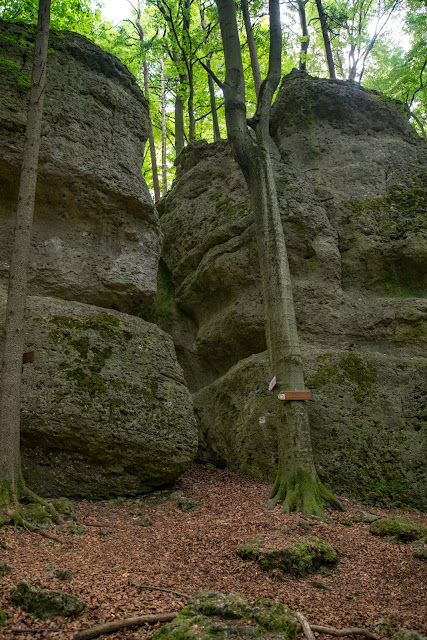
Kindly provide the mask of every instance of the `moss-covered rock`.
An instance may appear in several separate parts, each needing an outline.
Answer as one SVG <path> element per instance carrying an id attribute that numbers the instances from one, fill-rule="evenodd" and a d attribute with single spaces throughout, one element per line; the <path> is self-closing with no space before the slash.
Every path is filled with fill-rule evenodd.
<path id="1" fill-rule="evenodd" d="M 0 561 L 0 577 L 7 575 L 11 573 L 12 569 L 7 563 L 2 561 L 1 563 Z"/>
<path id="2" fill-rule="evenodd" d="M 402 542 L 408 542 L 420 539 L 427 535 L 427 527 L 421 525 L 408 519 L 394 516 L 393 516 L 377 520 L 370 525 L 370 530 L 374 535 L 393 538 L 394 540 Z"/>
<path id="3" fill-rule="evenodd" d="M 425 636 L 422 635 L 422 634 L 415 630 L 405 629 L 400 629 L 394 634 L 393 639 L 394 640 L 426 640 Z"/>
<path id="4" fill-rule="evenodd" d="M 60 590 L 50 590 L 37 588 L 29 581 L 24 580 L 19 583 L 13 593 L 12 600 L 19 605 L 25 608 L 36 617 L 43 619 L 52 619 L 58 616 L 69 616 L 76 615 L 84 610 L 85 603 L 72 594 L 66 593 Z"/>
<path id="5" fill-rule="evenodd" d="M 296 635 L 297 621 L 292 611 L 275 601 L 259 599 L 254 604 L 250 604 L 234 593 L 227 595 L 204 590 L 200 590 L 189 600 L 189 604 L 177 617 L 172 623 L 166 625 L 156 632 L 154 636 L 155 640 L 212 640 L 216 638 L 220 640 L 238 640 L 261 639 L 294 640 Z"/>
<path id="6" fill-rule="evenodd" d="M 59 569 L 54 571 L 54 576 L 58 579 L 62 581 L 70 581 L 73 579 L 73 575 L 71 571 L 69 569 L 65 568 L 63 569 Z"/>
<path id="7" fill-rule="evenodd" d="M 191 397 L 178 364 L 171 338 L 157 327 L 137 317 L 78 303 L 44 298 L 29 297 L 25 337 L 29 348 L 35 352 L 34 362 L 24 365 L 21 434 L 21 451 L 24 476 L 29 486 L 41 496 L 100 499 L 143 493 L 171 483 L 191 465 L 197 449 L 197 431 Z M 68 518 L 74 518 L 72 506 L 61 499 L 57 504 Z M 6 292 L 0 290 L 0 327 L 4 320 Z"/>
<path id="8" fill-rule="evenodd" d="M 422 538 L 421 538 L 413 544 L 413 556 L 418 559 L 427 561 L 427 536 Z"/>
<path id="9" fill-rule="evenodd" d="M 316 572 L 323 567 L 334 567 L 338 562 L 339 558 L 337 553 L 330 544 L 325 541 L 313 536 L 296 541 L 292 544 L 282 548 L 274 549 L 267 549 L 263 550 L 258 546 L 252 542 L 239 547 L 238 553 L 240 557 L 258 562 L 263 570 L 268 571 L 279 570 L 283 572 L 294 576 L 301 577 Z"/>
<path id="10" fill-rule="evenodd" d="M 200 501 L 190 498 L 183 496 L 181 496 L 178 500 L 178 506 L 181 511 L 186 512 L 193 512 L 199 509 L 200 507 Z"/>
<path id="11" fill-rule="evenodd" d="M 26 520 L 31 524 L 38 528 L 44 529 L 48 529 L 54 526 L 52 519 L 52 515 L 46 506 L 42 504 L 38 503 L 30 503 L 25 506 L 24 512 Z"/>

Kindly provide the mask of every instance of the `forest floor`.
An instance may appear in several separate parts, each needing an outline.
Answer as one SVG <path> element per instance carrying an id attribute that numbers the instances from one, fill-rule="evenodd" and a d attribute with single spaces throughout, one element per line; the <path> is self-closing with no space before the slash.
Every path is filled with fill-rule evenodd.
<path id="1" fill-rule="evenodd" d="M 59 535 L 70 544 L 61 545 L 38 535 L 9 528 L 0 531 L 0 559 L 12 566 L 12 573 L 0 578 L 0 607 L 5 610 L 8 617 L 0 635 L 5 640 L 43 638 L 69 640 L 78 631 L 97 624 L 131 616 L 177 611 L 186 605 L 186 598 L 167 592 L 143 589 L 140 585 L 151 585 L 190 595 L 200 587 L 227 593 L 234 591 L 251 602 L 260 597 L 274 599 L 303 614 L 311 623 L 338 627 L 363 626 L 373 631 L 380 618 L 386 618 L 394 631 L 404 627 L 427 633 L 427 563 L 413 558 L 411 544 L 393 544 L 371 534 L 367 523 L 349 524 L 350 518 L 360 509 L 384 516 L 391 512 L 344 499 L 346 513 L 332 512 L 329 522 L 302 518 L 299 514 L 284 515 L 278 506 L 272 511 L 267 510 L 268 483 L 232 472 L 195 465 L 171 489 L 136 498 L 105 502 L 75 502 L 78 520 L 88 530 L 86 535 Z M 283 546 L 292 538 L 300 538 L 308 535 L 317 536 L 329 542 L 339 553 L 339 565 L 329 576 L 313 575 L 302 578 L 285 577 L 281 580 L 252 562 L 242 560 L 236 553 L 238 546 L 250 539 L 264 538 L 264 546 Z M 61 589 L 74 594 L 86 603 L 85 611 L 73 619 L 57 618 L 52 621 L 40 621 L 11 602 L 11 587 L 23 579 L 31 580 L 35 586 L 52 589 Z M 105 636 L 112 640 L 150 638 L 156 627 L 146 625 Z M 199 510 L 189 513 L 179 510 L 176 497 L 170 494 L 177 490 L 201 503 Z M 74 578 L 69 582 L 62 582 L 53 575 L 54 569 L 70 569 Z M 152 526 L 137 525 L 143 516 L 151 518 Z M 426 523 L 426 517 L 408 514 L 411 519 Z M 310 531 L 302 529 L 301 520 L 310 522 Z M 312 585 L 314 581 L 323 583 L 327 589 Z M 103 524 L 94 528 L 88 523 Z"/>

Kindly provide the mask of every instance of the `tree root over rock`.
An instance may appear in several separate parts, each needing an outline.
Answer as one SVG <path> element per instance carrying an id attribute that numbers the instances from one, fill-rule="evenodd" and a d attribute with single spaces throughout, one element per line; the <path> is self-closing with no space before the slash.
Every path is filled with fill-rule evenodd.
<path id="1" fill-rule="evenodd" d="M 21 475 L 18 479 L 17 487 L 15 490 L 7 480 L 4 480 L 0 488 L 0 527 L 9 525 L 22 527 L 31 532 L 36 533 L 60 543 L 64 542 L 44 529 L 33 524 L 26 515 L 25 509 L 25 505 L 38 505 L 44 509 L 46 515 L 51 521 L 53 527 L 56 524 L 63 524 L 64 522 L 57 510 L 48 502 L 36 494 L 26 486 Z"/>

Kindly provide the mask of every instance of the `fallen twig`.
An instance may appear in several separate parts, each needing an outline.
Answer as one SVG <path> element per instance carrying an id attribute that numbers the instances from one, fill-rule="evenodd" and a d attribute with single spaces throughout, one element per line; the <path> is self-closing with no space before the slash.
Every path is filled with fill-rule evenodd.
<path id="1" fill-rule="evenodd" d="M 311 630 L 314 632 L 322 633 L 338 637 L 354 635 L 362 635 L 373 640 L 380 640 L 378 635 L 375 634 L 367 629 L 360 628 L 356 627 L 351 628 L 337 629 L 332 627 L 322 626 L 310 624 Z"/>
<path id="2" fill-rule="evenodd" d="M 302 628 L 302 630 L 307 640 L 315 640 L 314 634 L 310 625 L 306 619 L 301 613 L 297 612 L 295 612 L 295 614 Z"/>
<path id="3" fill-rule="evenodd" d="M 178 612 L 171 612 L 162 614 L 138 616 L 94 626 L 94 627 L 81 631 L 80 631 L 73 636 L 73 640 L 90 640 L 104 634 L 112 633 L 121 629 L 139 626 L 146 624 L 154 624 L 158 622 L 171 622 L 178 614 Z"/>
<path id="4" fill-rule="evenodd" d="M 62 540 L 53 534 L 45 530 L 39 529 L 34 529 L 33 532 L 38 534 L 42 536 L 57 542 L 61 544 L 66 544 L 70 545 L 71 543 L 72 542 Z"/>
<path id="5" fill-rule="evenodd" d="M 182 597 L 188 600 L 189 596 L 183 593 L 173 590 L 156 586 L 150 585 L 133 584 L 132 586 L 139 589 L 156 590 L 168 593 Z"/>
<path id="6" fill-rule="evenodd" d="M 89 523 L 85 521 L 82 522 L 83 526 L 91 527 L 110 528 L 111 525 L 106 523 L 105 524 L 99 523 Z"/>

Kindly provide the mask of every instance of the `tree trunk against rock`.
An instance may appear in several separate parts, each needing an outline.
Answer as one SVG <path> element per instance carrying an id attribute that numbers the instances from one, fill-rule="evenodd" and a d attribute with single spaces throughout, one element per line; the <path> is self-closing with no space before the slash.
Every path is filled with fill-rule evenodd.
<path id="1" fill-rule="evenodd" d="M 24 144 L 14 240 L 11 258 L 0 384 L 0 526 L 12 518 L 10 514 L 16 508 L 20 491 L 24 486 L 21 474 L 20 447 L 20 410 L 22 363 L 24 344 L 24 316 L 26 303 L 27 273 L 31 244 L 32 224 L 34 211 L 44 94 L 45 90 L 50 13 L 50 0 L 40 0 L 30 96 Z"/>
<path id="2" fill-rule="evenodd" d="M 241 8 L 243 16 L 248 45 L 250 54 L 252 74 L 253 78 L 256 95 L 258 97 L 261 84 L 261 76 L 257 52 L 249 10 L 248 4 L 247 0 L 241 0 Z"/>
<path id="3" fill-rule="evenodd" d="M 161 110 L 162 132 L 162 196 L 165 196 L 167 193 L 167 168 L 166 145 L 166 107 L 165 84 L 165 75 L 164 62 L 162 59 L 161 66 Z"/>
<path id="4" fill-rule="evenodd" d="M 241 168 L 249 190 L 256 227 L 261 271 L 267 344 L 272 374 L 276 376 L 280 388 L 291 390 L 304 390 L 303 370 L 298 338 L 289 268 L 276 188 L 269 151 L 269 122 L 272 98 L 280 80 L 281 72 L 281 32 L 279 0 L 269 0 L 270 22 L 270 51 L 268 76 L 261 85 L 256 113 L 252 121 L 256 135 L 255 140 L 247 129 L 244 76 L 234 0 L 217 0 L 226 67 L 224 90 L 226 121 L 229 141 L 235 158 Z M 282 499 L 284 511 L 301 510 L 307 514 L 319 514 L 323 512 L 324 501 L 337 504 L 335 498 L 320 483 L 314 466 L 306 402 L 284 402 L 275 400 L 276 407 L 279 463 L 276 481 L 272 491 L 273 504 Z"/>
<path id="5" fill-rule="evenodd" d="M 336 79 L 335 68 L 330 41 L 329 34 L 326 22 L 326 18 L 321 0 L 316 0 L 316 4 L 318 12 L 322 33 L 326 56 L 329 74 L 330 79 Z"/>
<path id="6" fill-rule="evenodd" d="M 153 182 L 154 198 L 156 203 L 160 198 L 160 189 L 156 153 L 153 129 L 151 116 L 151 112 L 149 115 L 149 127 L 148 134 L 150 154 L 152 170 Z M 137 9 L 136 22 L 135 22 L 137 29 L 140 42 L 144 43 L 144 32 L 141 23 L 141 9 L 140 4 L 138 1 Z M 149 81 L 148 66 L 145 59 L 143 63 L 144 91 L 145 97 L 149 103 Z"/>
<path id="7" fill-rule="evenodd" d="M 306 72 L 306 62 L 307 54 L 309 46 L 309 36 L 307 24 L 306 13 L 305 6 L 308 0 L 297 0 L 298 11 L 302 33 L 302 37 L 301 44 L 300 53 L 299 70 L 305 72 Z"/>
<path id="8" fill-rule="evenodd" d="M 212 117 L 213 132 L 214 142 L 221 140 L 221 136 L 218 119 L 217 109 L 216 104 L 215 89 L 213 80 L 210 74 L 208 72 L 208 84 Z M 211 64 L 209 58 L 206 62 L 206 65 L 209 70 L 211 69 Z"/>

